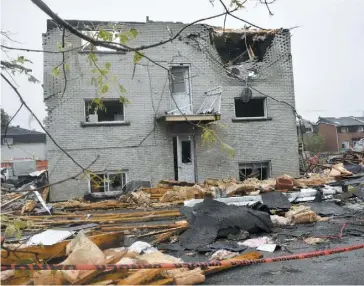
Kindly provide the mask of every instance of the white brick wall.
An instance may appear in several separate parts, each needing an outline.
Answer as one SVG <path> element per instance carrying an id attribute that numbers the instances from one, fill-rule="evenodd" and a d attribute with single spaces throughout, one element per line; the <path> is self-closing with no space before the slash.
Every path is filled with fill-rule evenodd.
<path id="1" fill-rule="evenodd" d="M 86 61 L 87 54 L 75 52 L 66 55 L 71 70 L 67 72 L 67 89 L 62 99 L 59 95 L 49 96 L 63 90 L 63 78 L 53 78 L 50 71 L 62 61 L 62 54 L 44 54 L 44 89 L 45 103 L 50 111 L 47 120 L 47 128 L 59 145 L 66 149 L 79 163 L 86 167 L 99 155 L 99 159 L 90 169 L 94 171 L 128 169 L 128 180 L 138 179 L 151 180 L 154 185 L 160 179 L 174 179 L 172 135 L 178 132 L 179 127 L 157 124 L 154 132 L 140 145 L 141 140 L 153 129 L 155 115 L 151 102 L 153 100 L 155 108 L 159 107 L 157 114 L 161 115 L 170 109 L 170 97 L 167 72 L 144 59 L 137 65 L 133 77 L 133 54 L 98 54 L 98 65 L 108 62 L 112 63 L 110 77 L 116 74 L 127 91 L 126 97 L 132 102 L 126 108 L 125 120 L 131 122 L 130 126 L 113 126 L 81 127 L 79 122 L 84 121 L 84 98 L 97 96 L 95 87 L 91 86 L 91 68 Z M 235 148 L 236 154 L 234 158 L 230 158 L 222 151 L 219 143 L 212 147 L 201 146 L 200 136 L 201 132 L 188 126 L 191 131 L 196 133 L 196 152 L 197 176 L 199 181 L 212 177 L 238 176 L 238 162 L 271 160 L 273 176 L 286 173 L 294 176 L 298 175 L 297 137 L 294 113 L 287 105 L 268 99 L 268 116 L 272 117 L 272 121 L 232 122 L 234 115 L 234 97 L 239 96 L 243 84 L 229 78 L 220 66 L 203 51 L 197 50 L 194 42 L 184 38 L 159 47 L 147 50 L 144 53 L 167 68 L 170 63 L 187 63 L 191 65 L 193 107 L 196 111 L 204 99 L 203 94 L 206 90 L 221 85 L 223 89 L 221 108 L 222 120 L 217 124 L 223 124 L 227 127 L 216 127 L 218 136 L 225 142 Z M 291 57 L 264 68 L 284 53 L 290 55 L 290 45 L 282 49 L 282 42 L 286 43 L 290 33 L 282 33 L 276 37 L 270 50 L 266 55 L 269 61 L 261 64 L 265 79 L 251 83 L 255 88 L 279 100 L 283 100 L 295 106 Z M 135 28 L 139 33 L 138 38 L 128 43 L 133 46 L 152 43 L 170 37 L 166 25 L 175 33 L 181 28 L 183 24 L 171 23 L 152 23 L 128 23 L 126 28 Z M 47 140 L 49 167 L 51 184 L 81 171 L 69 158 L 57 149 L 51 140 Z M 88 189 L 87 178 L 77 179 L 52 187 L 51 200 L 64 200 L 83 195 Z M 44 34 L 44 50 L 56 50 L 61 40 L 62 32 L 54 28 Z M 219 59 L 217 53 L 209 43 L 207 28 L 201 24 L 185 29 L 183 36 L 198 32 L 214 58 Z M 80 39 L 66 32 L 66 40 L 76 47 L 80 45 Z M 119 94 L 116 88 L 106 96 L 118 98 Z M 260 95 L 253 92 L 253 96 Z"/>

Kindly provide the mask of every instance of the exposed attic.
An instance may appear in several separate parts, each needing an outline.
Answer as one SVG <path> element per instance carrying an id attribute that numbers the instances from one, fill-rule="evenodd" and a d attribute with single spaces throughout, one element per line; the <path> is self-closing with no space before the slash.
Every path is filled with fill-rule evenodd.
<path id="1" fill-rule="evenodd" d="M 214 28 L 212 35 L 212 40 L 223 63 L 229 65 L 238 65 L 249 60 L 262 61 L 278 30 L 261 31 L 241 30 L 234 30 L 228 29 L 224 30 L 220 28 Z"/>

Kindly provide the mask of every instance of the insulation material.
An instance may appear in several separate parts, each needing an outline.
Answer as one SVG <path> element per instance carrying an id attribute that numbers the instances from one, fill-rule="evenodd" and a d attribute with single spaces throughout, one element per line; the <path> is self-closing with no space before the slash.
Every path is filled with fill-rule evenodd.
<path id="1" fill-rule="evenodd" d="M 166 202 L 181 201 L 198 198 L 203 198 L 208 192 L 204 190 L 204 189 L 197 185 L 196 185 L 192 187 L 186 187 L 174 186 L 173 190 L 169 191 L 166 192 L 160 200 L 160 202 Z"/>

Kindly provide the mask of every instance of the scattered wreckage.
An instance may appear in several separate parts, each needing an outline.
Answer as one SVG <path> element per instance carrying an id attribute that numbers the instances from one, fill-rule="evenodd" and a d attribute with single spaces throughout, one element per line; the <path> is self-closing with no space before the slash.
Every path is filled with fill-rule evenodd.
<path id="1" fill-rule="evenodd" d="M 319 251 L 307 254 L 296 254 L 291 248 L 291 242 L 300 243 L 307 248 L 317 245 L 328 246 L 333 242 L 352 236 L 364 237 L 364 172 L 354 174 L 341 162 L 330 166 L 322 166 L 322 172 L 296 179 L 286 175 L 262 181 L 252 178 L 241 182 L 234 179 L 209 179 L 201 184 L 164 180 L 154 187 L 142 187 L 125 193 L 114 199 L 94 198 L 90 201 L 80 198 L 49 204 L 47 198 L 49 190 L 46 171 L 33 174 L 34 180 L 17 189 L 9 184 L 2 184 L 2 262 L 1 282 L 5 285 L 15 284 L 54 285 L 76 284 L 121 285 L 166 284 L 189 285 L 208 282 L 209 276 L 221 271 L 225 271 L 235 266 L 311 257 L 364 248 L 364 244 L 342 249 Z M 289 253 L 290 257 L 262 258 L 269 252 L 282 255 Z M 29 271 L 40 264 L 38 271 Z M 194 263 L 196 259 L 203 262 Z"/>

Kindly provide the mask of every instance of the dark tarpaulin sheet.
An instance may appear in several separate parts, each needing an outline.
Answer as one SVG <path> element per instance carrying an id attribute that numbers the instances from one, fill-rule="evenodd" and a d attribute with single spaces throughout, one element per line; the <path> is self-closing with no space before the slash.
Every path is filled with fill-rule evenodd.
<path id="1" fill-rule="evenodd" d="M 289 201 L 286 196 L 285 196 L 280 192 L 267 192 L 269 193 L 264 193 L 260 196 L 262 196 L 263 203 L 270 209 L 288 209 L 291 207 L 291 203 Z"/>
<path id="2" fill-rule="evenodd" d="M 242 206 L 228 205 L 224 203 L 216 201 L 212 199 L 204 199 L 204 201 L 195 205 L 194 207 L 182 207 L 180 211 L 186 218 L 189 224 L 189 229 L 182 234 L 179 239 L 181 246 L 186 249 L 190 249 L 194 250 L 212 243 L 217 237 L 219 230 L 233 227 L 237 227 L 242 230 L 245 230 L 251 233 L 271 232 L 273 226 L 269 214 Z"/>

